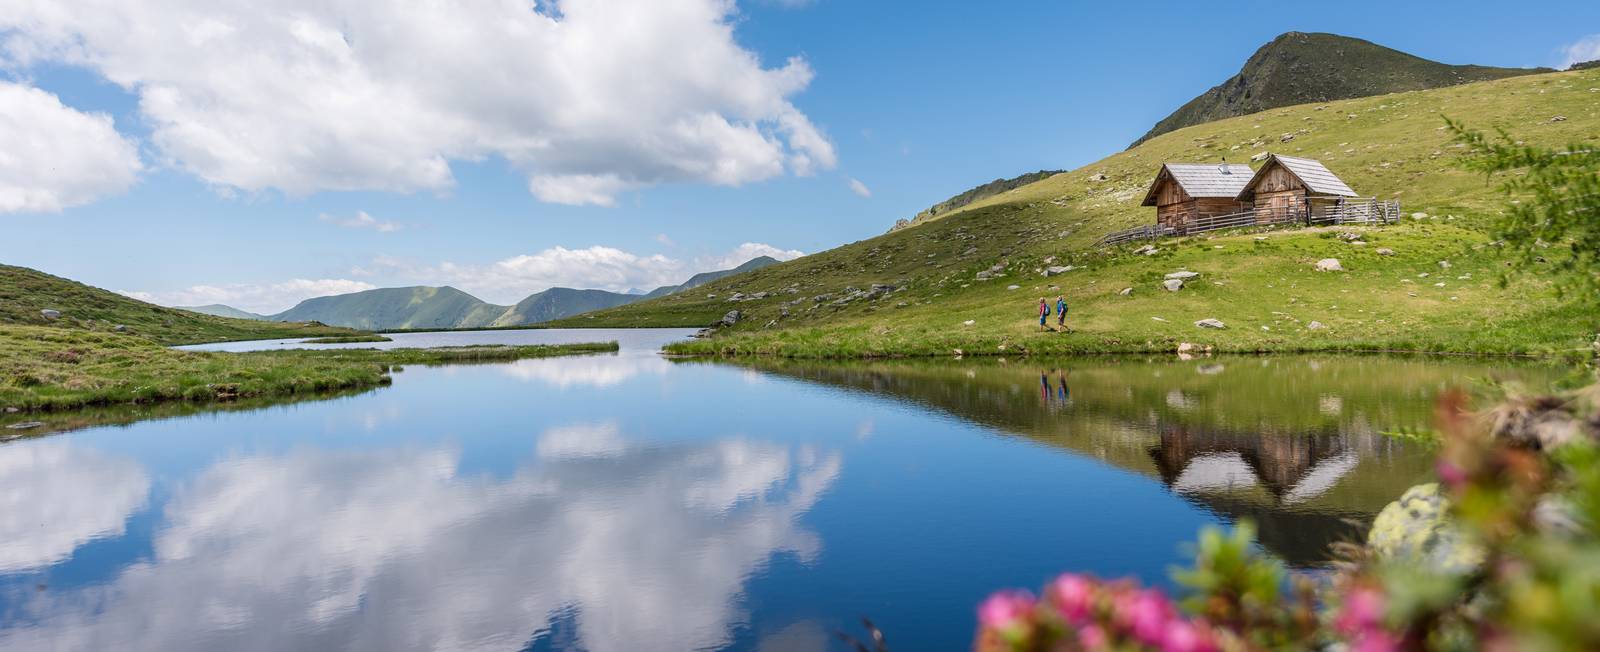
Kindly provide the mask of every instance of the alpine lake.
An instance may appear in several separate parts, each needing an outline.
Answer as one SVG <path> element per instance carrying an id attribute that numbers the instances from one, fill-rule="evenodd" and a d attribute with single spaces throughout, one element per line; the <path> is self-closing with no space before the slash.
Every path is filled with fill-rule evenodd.
<path id="1" fill-rule="evenodd" d="M 398 334 L 380 347 L 619 340 L 620 353 L 491 364 L 405 368 L 387 388 L 285 403 L 111 410 L 45 417 L 59 431 L 0 444 L 0 649 L 323 650 L 850 650 L 838 633 L 868 639 L 860 618 L 871 618 L 894 650 L 961 650 L 970 647 L 976 605 L 995 588 L 1037 586 L 1062 571 L 1079 571 L 1164 585 L 1203 526 L 1249 520 L 1258 528 L 1261 547 L 1293 567 L 1315 573 L 1330 561 L 1329 543 L 1359 539 L 1377 510 L 1432 474 L 1433 448 L 1407 433 L 1427 430 L 1440 393 L 1506 379 L 1545 383 L 1558 369 L 1502 359 L 1340 356 L 945 359 L 844 362 L 678 359 L 660 355 L 660 346 L 691 330 L 501 330 Z M 301 346 L 291 340 L 207 345 L 212 350 Z"/>

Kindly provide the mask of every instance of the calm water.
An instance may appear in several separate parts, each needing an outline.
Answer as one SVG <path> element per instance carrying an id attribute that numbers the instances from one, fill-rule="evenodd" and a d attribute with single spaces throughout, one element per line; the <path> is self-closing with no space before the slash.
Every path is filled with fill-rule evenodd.
<path id="1" fill-rule="evenodd" d="M 1379 432 L 1427 425 L 1432 398 L 1441 388 L 1494 374 L 1542 375 L 1462 362 L 1315 357 L 837 364 L 730 364 L 667 360 L 653 351 L 685 330 L 401 334 L 392 345 L 621 339 L 624 351 L 614 355 L 405 370 L 389 388 L 319 401 L 139 420 L 0 444 L 0 649 L 245 649 L 824 650 L 838 629 L 860 636 L 859 616 L 879 622 L 895 650 L 966 649 L 976 603 L 997 586 L 1034 586 L 1063 569 L 1136 576 L 1160 585 L 1200 526 L 1247 517 L 1259 522 L 1265 549 L 1302 568 L 1324 562 L 1328 545 L 1428 473 L 1430 454 Z"/>

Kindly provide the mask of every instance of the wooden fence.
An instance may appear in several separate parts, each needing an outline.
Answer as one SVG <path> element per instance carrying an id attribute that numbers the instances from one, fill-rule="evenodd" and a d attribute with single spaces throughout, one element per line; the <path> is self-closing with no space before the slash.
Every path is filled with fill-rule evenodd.
<path id="1" fill-rule="evenodd" d="M 1224 215 L 1194 218 L 1176 227 L 1158 224 L 1132 228 L 1107 234 L 1098 241 L 1097 245 L 1108 246 L 1137 241 L 1190 235 L 1217 230 L 1265 227 L 1359 224 L 1385 224 L 1399 222 L 1401 215 L 1400 201 L 1369 199 L 1348 200 L 1313 211 L 1305 204 L 1257 209 Z"/>

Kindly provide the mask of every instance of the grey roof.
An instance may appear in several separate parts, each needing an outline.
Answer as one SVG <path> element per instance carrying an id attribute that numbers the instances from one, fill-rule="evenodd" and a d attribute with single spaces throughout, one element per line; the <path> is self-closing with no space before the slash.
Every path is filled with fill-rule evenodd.
<path id="1" fill-rule="evenodd" d="M 1253 195 L 1253 189 L 1256 183 L 1271 166 L 1274 161 L 1282 165 L 1303 183 L 1311 193 L 1316 194 L 1354 197 L 1359 196 L 1354 191 L 1320 162 L 1310 159 L 1272 154 L 1238 194 L 1241 200 Z"/>
<path id="2" fill-rule="evenodd" d="M 1191 198 L 1235 198 L 1252 177 L 1252 169 L 1246 164 L 1180 163 L 1166 163 L 1151 185 L 1142 205 L 1149 206 L 1155 205 L 1156 192 L 1163 179 L 1171 177 Z"/>

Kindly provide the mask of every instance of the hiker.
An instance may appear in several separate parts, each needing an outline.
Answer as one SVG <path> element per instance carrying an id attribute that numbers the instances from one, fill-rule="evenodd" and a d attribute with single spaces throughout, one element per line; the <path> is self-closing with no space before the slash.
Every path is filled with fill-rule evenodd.
<path id="1" fill-rule="evenodd" d="M 1058 328 L 1062 330 L 1067 330 L 1064 325 L 1065 317 L 1067 313 L 1067 305 L 1064 299 L 1064 295 L 1058 295 L 1058 297 L 1055 308 L 1058 319 Z"/>
<path id="2" fill-rule="evenodd" d="M 1039 317 L 1039 324 L 1042 332 L 1048 330 L 1047 323 L 1047 318 L 1052 313 L 1045 297 L 1041 297 L 1039 303 L 1038 311 Z"/>

